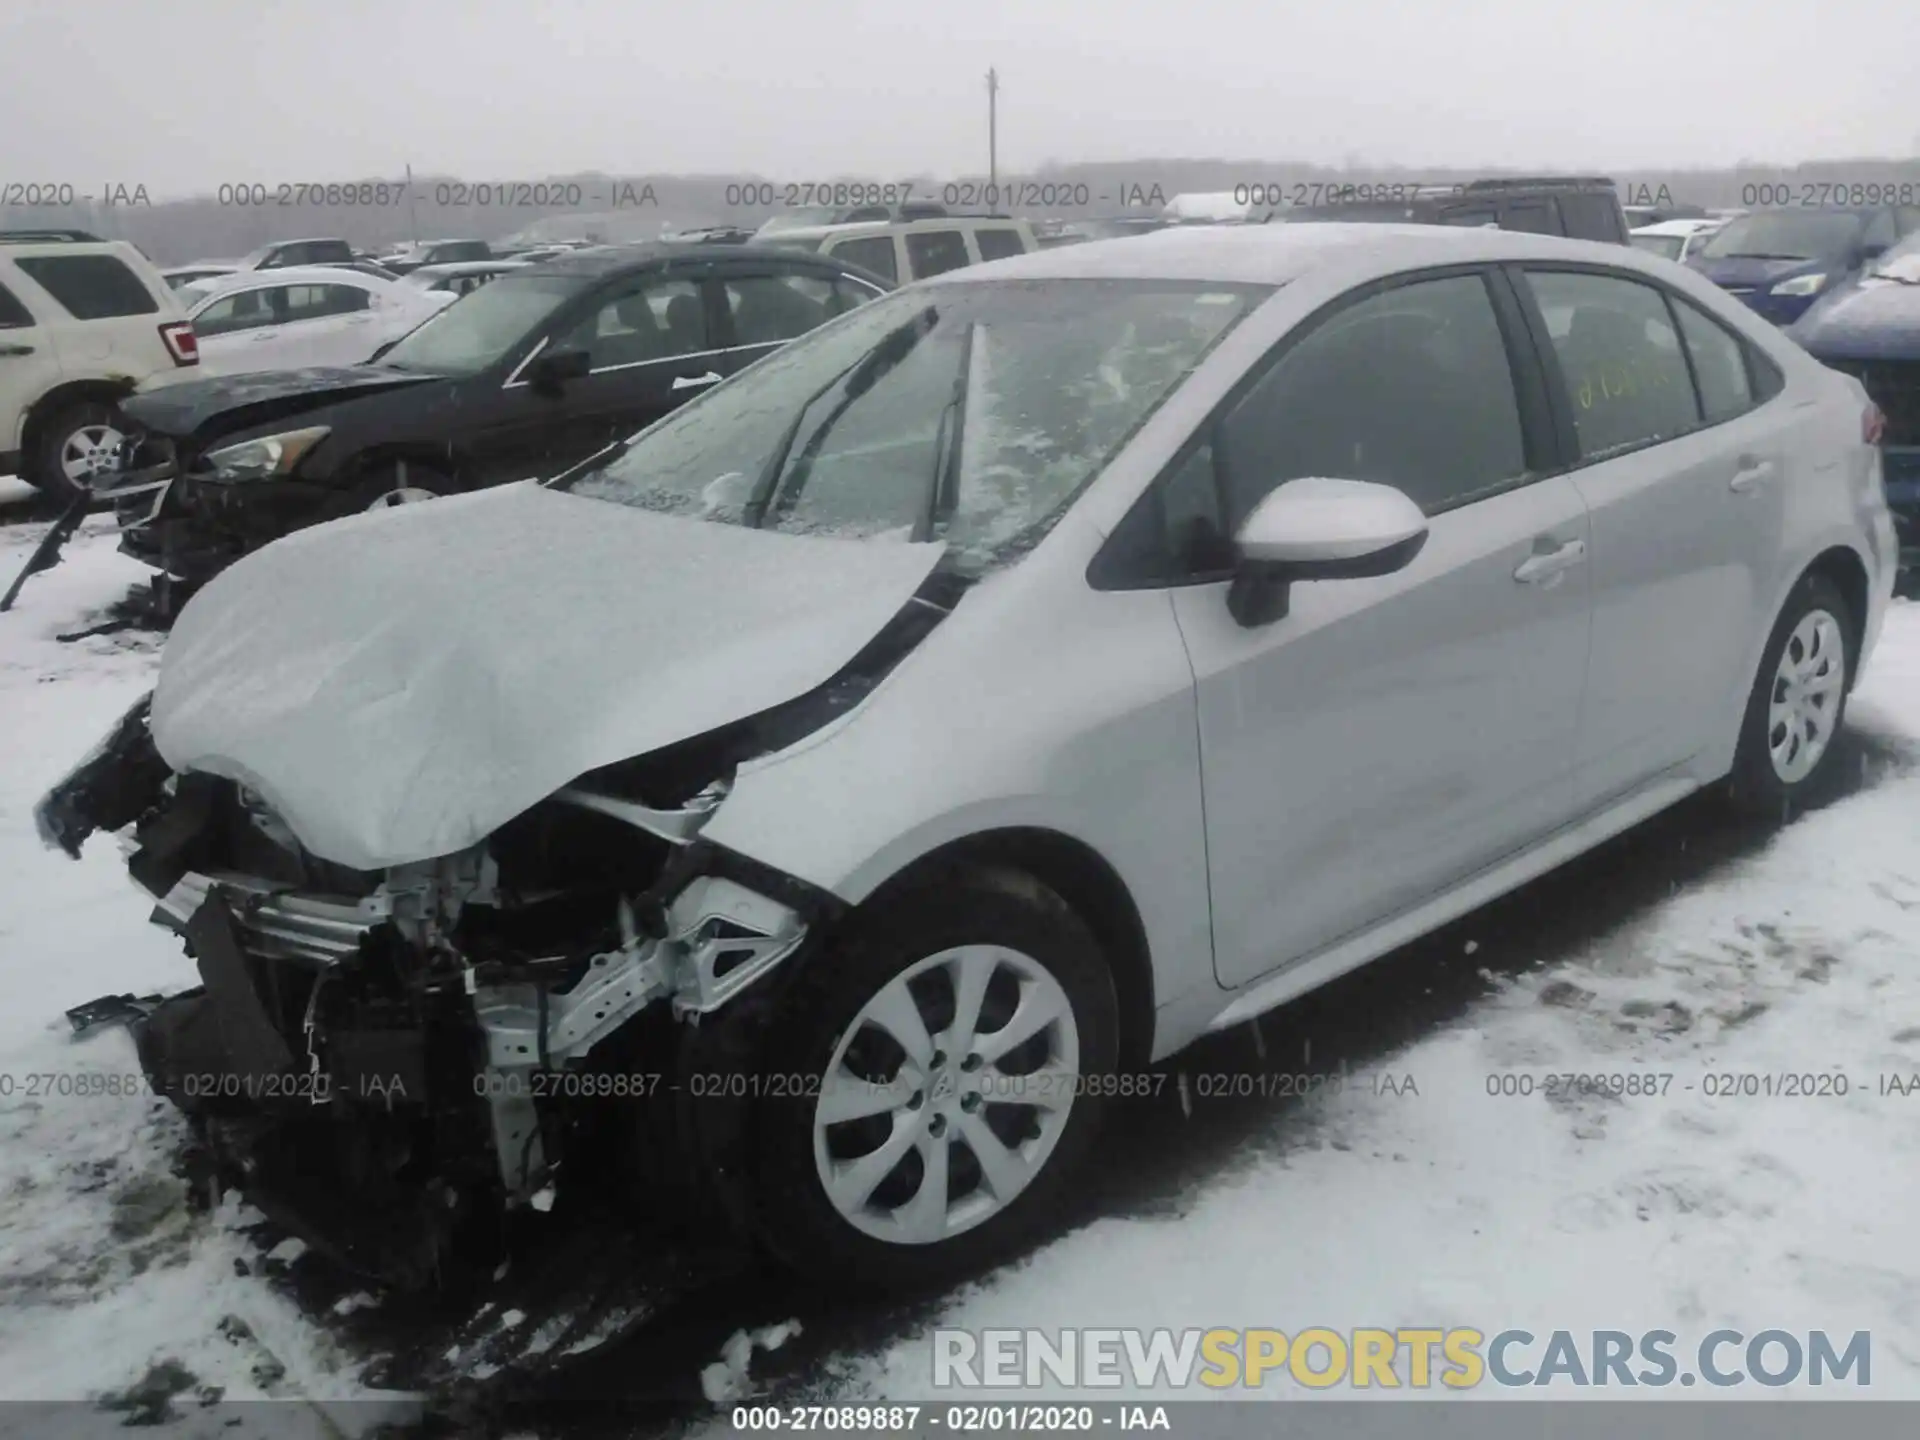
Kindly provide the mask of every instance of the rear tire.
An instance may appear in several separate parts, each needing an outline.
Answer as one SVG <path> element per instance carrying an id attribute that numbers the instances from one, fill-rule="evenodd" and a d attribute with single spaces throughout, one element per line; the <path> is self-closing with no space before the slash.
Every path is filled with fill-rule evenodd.
<path id="1" fill-rule="evenodd" d="M 112 405 L 99 401 L 83 401 L 61 408 L 42 429 L 24 467 L 23 479 L 65 506 L 91 493 L 97 482 L 117 472 L 127 437 L 126 425 Z"/>
<path id="2" fill-rule="evenodd" d="M 1105 1089 L 1118 1055 L 1118 1007 L 1112 979 L 1091 929 L 1056 894 L 1021 872 L 955 867 L 883 902 L 810 962 L 783 996 L 764 1050 L 754 1124 L 756 1227 L 778 1260 L 829 1283 L 889 1291 L 949 1283 L 1010 1254 L 1052 1221 L 1099 1128 Z"/>
<path id="3" fill-rule="evenodd" d="M 1853 652 L 1856 616 L 1838 586 L 1823 574 L 1811 574 L 1800 579 L 1784 605 L 1765 650 L 1745 713 L 1728 795 L 1737 809 L 1751 817 L 1785 822 L 1830 792 L 1836 772 L 1834 756 L 1857 659 Z"/>

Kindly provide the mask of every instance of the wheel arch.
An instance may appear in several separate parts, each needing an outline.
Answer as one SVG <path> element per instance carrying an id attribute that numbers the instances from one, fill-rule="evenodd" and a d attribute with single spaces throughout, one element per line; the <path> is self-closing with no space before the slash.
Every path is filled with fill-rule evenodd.
<path id="1" fill-rule="evenodd" d="M 1868 613 L 1871 602 L 1870 578 L 1866 565 L 1857 551 L 1846 545 L 1834 545 L 1816 555 L 1795 578 L 1787 593 L 1811 576 L 1820 575 L 1832 581 L 1848 604 L 1850 628 L 1847 641 L 1854 663 L 1847 680 L 1849 692 L 1857 682 L 1861 670 L 1862 652 L 1868 628 Z"/>
<path id="2" fill-rule="evenodd" d="M 64 381 L 41 395 L 23 414 L 17 448 L 24 457 L 34 454 L 45 435 L 46 428 L 63 409 L 71 405 L 93 402 L 116 406 L 136 389 L 136 382 L 127 377 L 92 377 Z"/>
<path id="3" fill-rule="evenodd" d="M 1089 844 L 1059 831 L 1033 826 L 1012 826 L 972 834 L 946 843 L 913 859 L 872 890 L 862 903 L 862 908 L 932 880 L 937 871 L 954 866 L 1015 871 L 1040 883 L 1066 903 L 1093 932 L 1112 973 L 1120 1020 L 1120 1065 L 1123 1070 L 1143 1068 L 1152 1049 L 1156 1003 L 1151 952 L 1144 921 L 1129 888 L 1111 863 Z"/>

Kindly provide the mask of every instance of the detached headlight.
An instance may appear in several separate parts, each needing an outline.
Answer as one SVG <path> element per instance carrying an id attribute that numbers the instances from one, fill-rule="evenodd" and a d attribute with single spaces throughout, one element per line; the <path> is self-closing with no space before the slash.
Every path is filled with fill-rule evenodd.
<path id="1" fill-rule="evenodd" d="M 1769 293 L 1773 295 L 1786 297 L 1814 295 L 1818 293 L 1828 278 L 1825 272 L 1814 272 L 1784 281 L 1771 287 Z"/>
<path id="2" fill-rule="evenodd" d="M 230 480 L 258 479 L 290 474 L 304 456 L 330 433 L 330 427 L 318 426 L 246 441 L 210 452 L 205 457 L 220 478 Z"/>

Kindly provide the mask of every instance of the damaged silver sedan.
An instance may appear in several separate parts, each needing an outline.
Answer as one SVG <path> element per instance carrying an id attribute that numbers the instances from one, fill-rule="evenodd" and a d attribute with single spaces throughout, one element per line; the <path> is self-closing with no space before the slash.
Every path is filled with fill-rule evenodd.
<path id="1" fill-rule="evenodd" d="M 75 855 L 94 830 L 115 831 L 204 983 L 153 1008 L 136 1027 L 147 1072 L 191 1116 L 220 1170 L 370 1271 L 420 1283 L 496 1253 L 517 1222 L 590 1192 L 624 1213 L 666 1213 L 839 1282 L 916 1283 L 959 1275 L 1022 1243 L 1054 1212 L 1110 1101 L 1152 1087 L 1145 1065 L 1343 973 L 1718 780 L 1777 815 L 1816 789 L 1891 586 L 1891 537 L 1861 395 L 1707 286 L 1623 250 L 1492 231 L 1320 226 L 1185 232 L 1043 252 L 914 286 L 832 321 L 622 445 L 555 479 L 347 519 L 292 534 L 219 575 L 180 615 L 153 694 L 39 808 L 42 834 Z M 1700 478 L 1762 455 L 1797 484 L 1790 509 Z M 1613 409 L 1572 417 L 1583 363 L 1660 381 L 1605 389 Z"/>

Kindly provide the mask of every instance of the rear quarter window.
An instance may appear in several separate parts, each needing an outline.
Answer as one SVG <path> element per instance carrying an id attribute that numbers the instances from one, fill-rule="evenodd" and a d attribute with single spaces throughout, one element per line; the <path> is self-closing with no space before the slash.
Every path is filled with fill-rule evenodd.
<path id="1" fill-rule="evenodd" d="M 24 256 L 15 258 L 19 269 L 46 290 L 73 318 L 82 321 L 159 313 L 159 304 L 139 278 L 118 257 L 106 254 L 82 255 Z"/>
<path id="2" fill-rule="evenodd" d="M 981 228 L 974 233 L 982 262 L 1005 258 L 1026 253 L 1019 232 L 1010 228 Z"/>

